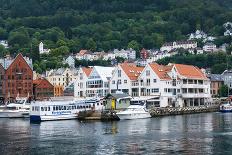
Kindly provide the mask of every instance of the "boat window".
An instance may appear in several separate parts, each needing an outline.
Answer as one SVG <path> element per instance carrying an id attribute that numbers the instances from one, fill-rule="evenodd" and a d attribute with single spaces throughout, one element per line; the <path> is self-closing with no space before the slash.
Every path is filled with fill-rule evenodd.
<path id="1" fill-rule="evenodd" d="M 82 109 L 82 106 L 80 106 L 80 109 Z"/>
<path id="2" fill-rule="evenodd" d="M 41 107 L 41 111 L 44 111 L 44 109 L 45 108 Z"/>
<path id="3" fill-rule="evenodd" d="M 64 106 L 63 110 L 66 110 L 66 106 Z"/>
<path id="4" fill-rule="evenodd" d="M 53 111 L 55 111 L 56 107 L 54 105 L 53 107 Z"/>
<path id="5" fill-rule="evenodd" d="M 59 106 L 59 110 L 62 110 L 62 108 L 63 107 Z"/>
<path id="6" fill-rule="evenodd" d="M 99 103 L 97 103 L 97 106 L 99 106 Z"/>
<path id="7" fill-rule="evenodd" d="M 50 111 L 50 107 L 48 107 L 48 111 Z"/>
<path id="8" fill-rule="evenodd" d="M 47 111 L 47 107 L 43 107 L 45 108 L 45 111 Z"/>
<path id="9" fill-rule="evenodd" d="M 34 106 L 32 106 L 32 111 L 34 111 Z"/>
<path id="10" fill-rule="evenodd" d="M 58 111 L 59 107 L 57 105 L 56 107 L 56 111 Z"/>

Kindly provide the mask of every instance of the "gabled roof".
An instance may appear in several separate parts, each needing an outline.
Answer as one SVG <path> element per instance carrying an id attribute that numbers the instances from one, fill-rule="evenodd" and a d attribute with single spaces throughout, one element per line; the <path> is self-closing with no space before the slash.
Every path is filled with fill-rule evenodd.
<path id="1" fill-rule="evenodd" d="M 47 79 L 43 78 L 44 79 L 39 79 L 33 80 L 33 85 L 39 86 L 37 85 L 39 85 L 44 81 L 46 81 L 49 85 L 53 86 Z"/>
<path id="2" fill-rule="evenodd" d="M 118 65 L 120 65 L 120 66 L 128 77 L 129 77 L 130 80 L 137 80 L 139 76 L 144 68 L 145 67 L 137 67 L 135 64 L 131 63 L 123 63 Z"/>
<path id="3" fill-rule="evenodd" d="M 182 76 L 187 77 L 185 78 L 200 79 L 207 79 L 206 75 L 201 71 L 198 67 L 190 65 L 176 64 L 174 64 L 175 68 L 176 68 L 178 73 Z"/>
<path id="4" fill-rule="evenodd" d="M 82 67 L 83 72 L 85 73 L 88 78 L 93 69 L 92 67 Z"/>
<path id="5" fill-rule="evenodd" d="M 171 78 L 168 74 L 168 72 L 170 72 L 173 66 L 172 65 L 168 66 L 160 65 L 156 63 L 150 63 L 149 65 L 152 69 L 157 75 L 160 79 L 165 80 L 171 80 Z"/>
<path id="6" fill-rule="evenodd" d="M 94 66 L 95 71 L 96 71 L 103 81 L 108 81 L 110 77 L 111 79 L 112 75 L 112 74 L 115 68 L 113 67 L 108 67 L 98 66 Z M 91 75 L 93 72 L 93 71 L 89 74 Z"/>

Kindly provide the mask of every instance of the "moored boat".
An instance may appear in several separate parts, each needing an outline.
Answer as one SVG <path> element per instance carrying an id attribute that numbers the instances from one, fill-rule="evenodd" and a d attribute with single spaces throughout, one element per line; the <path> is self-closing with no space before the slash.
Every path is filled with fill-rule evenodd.
<path id="1" fill-rule="evenodd" d="M 227 101 L 229 102 L 226 102 L 220 105 L 220 112 L 227 113 L 228 112 L 232 112 L 232 106 L 231 102 Z"/>
<path id="2" fill-rule="evenodd" d="M 60 100 L 56 101 L 38 101 L 34 102 L 31 104 L 30 115 L 30 121 L 33 122 L 49 121 L 54 120 L 62 120 L 75 119 L 78 117 L 78 113 L 81 111 L 95 110 L 99 110 L 103 108 L 103 103 L 100 103 L 100 100 L 88 99 L 83 99 L 85 100 L 68 101 L 64 101 Z"/>
<path id="3" fill-rule="evenodd" d="M 28 103 L 28 98 L 17 97 L 15 101 L 16 102 L 6 104 L 5 106 L 1 106 L 0 111 L 0 118 L 20 118 L 29 117 L 30 107 L 30 103 Z"/>
<path id="4" fill-rule="evenodd" d="M 151 116 L 148 110 L 147 110 L 145 105 L 130 105 L 129 107 L 122 111 L 116 113 L 116 114 L 119 118 L 120 120 L 131 119 L 137 119 L 146 118 L 150 118 Z"/>

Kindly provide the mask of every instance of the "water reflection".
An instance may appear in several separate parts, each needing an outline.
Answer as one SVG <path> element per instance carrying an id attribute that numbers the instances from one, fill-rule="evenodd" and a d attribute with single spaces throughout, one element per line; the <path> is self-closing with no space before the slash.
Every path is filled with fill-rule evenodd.
<path id="1" fill-rule="evenodd" d="M 179 116 L 162 117 L 149 119 L 143 119 L 112 122 L 98 122 L 94 121 L 90 122 L 80 122 L 76 120 L 63 121 L 43 122 L 40 124 L 30 124 L 28 120 L 18 119 L 0 119 L 0 154 L 73 154 L 155 154 L 230 154 L 232 150 L 232 114 L 210 113 L 205 114 L 199 114 Z"/>

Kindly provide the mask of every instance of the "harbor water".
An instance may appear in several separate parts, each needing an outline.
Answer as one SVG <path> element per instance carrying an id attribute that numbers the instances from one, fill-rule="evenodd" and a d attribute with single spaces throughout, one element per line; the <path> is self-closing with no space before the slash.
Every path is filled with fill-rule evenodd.
<path id="1" fill-rule="evenodd" d="M 85 122 L 80 122 L 77 120 L 57 121 L 43 122 L 39 124 L 30 124 L 29 120 L 25 119 L 0 119 L 0 155 L 31 154 L 39 154 L 43 155 L 48 154 L 88 154 L 92 155 L 127 154 L 207 154 L 231 154 L 232 150 L 232 113 L 222 114 L 224 113 L 213 112 L 215 113 L 207 113 L 159 117 L 148 119 L 129 120 L 110 122 L 91 121 Z"/>

